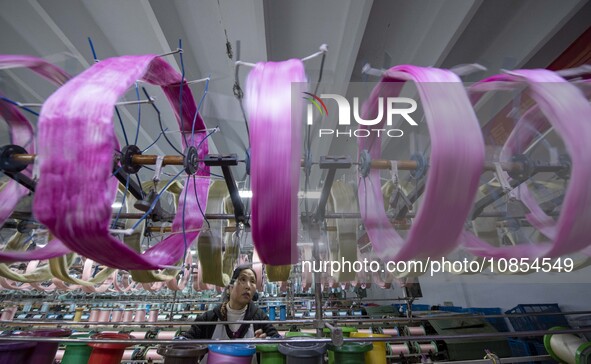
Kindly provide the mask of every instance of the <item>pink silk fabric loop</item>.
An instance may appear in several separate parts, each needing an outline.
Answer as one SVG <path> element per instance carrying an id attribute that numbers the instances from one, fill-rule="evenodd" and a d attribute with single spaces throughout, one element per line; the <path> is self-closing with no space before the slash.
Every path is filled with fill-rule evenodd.
<path id="1" fill-rule="evenodd" d="M 580 118 L 584 115 L 591 115 L 591 107 L 581 90 L 552 71 L 541 70 L 516 70 L 504 75 L 493 76 L 472 86 L 470 91 L 481 92 L 494 89 L 494 82 L 511 83 L 513 86 L 525 82 L 539 108 L 563 140 L 571 159 L 571 175 L 562 205 L 560 215 L 556 221 L 544 213 L 531 193 L 525 186 L 520 188 L 520 199 L 531 210 L 526 219 L 552 241 L 546 243 L 525 243 L 510 247 L 494 247 L 467 232 L 463 234 L 463 246 L 472 254 L 489 257 L 556 257 L 584 250 L 591 242 L 591 196 L 591 170 L 589 166 L 591 162 L 591 124 Z M 543 121 L 534 108 L 520 120 L 504 146 L 501 156 L 503 160 L 509 160 L 510 156 L 524 152 L 537 135 Z"/>
<path id="2" fill-rule="evenodd" d="M 25 68 L 29 69 L 57 85 L 61 85 L 67 82 L 71 77 L 70 75 L 60 68 L 40 58 L 24 55 L 0 55 L 0 69 Z"/>
<path id="3" fill-rule="evenodd" d="M 17 107 L 0 99 L 0 115 L 8 125 L 12 144 L 24 147 L 28 153 L 35 153 L 34 134 L 33 126 Z M 64 70 L 51 64 L 44 60 L 36 57 L 21 55 L 0 55 L 0 69 L 27 68 L 57 85 L 63 85 L 70 77 Z M 21 261 L 48 259 L 68 253 L 70 250 L 54 238 L 45 247 L 25 252 L 0 252 L 0 262 L 5 263 Z M 15 181 L 9 180 L 0 192 L 0 226 L 4 223 L 13 211 L 20 199 L 28 194 L 29 190 Z M 28 177 L 32 177 L 31 166 L 21 172 Z"/>
<path id="4" fill-rule="evenodd" d="M 161 268 L 178 262 L 195 239 L 203 221 L 203 217 L 199 212 L 197 198 L 205 210 L 209 180 L 209 168 L 200 163 L 196 178 L 188 178 L 180 197 L 179 211 L 186 210 L 185 214 L 177 213 L 173 222 L 173 233 L 166 239 L 140 254 L 110 235 L 108 230 L 112 212 L 111 205 L 115 198 L 118 182 L 113 176 L 113 154 L 118 145 L 112 121 L 115 103 L 137 79 L 161 86 L 175 112 L 180 129 L 185 134 L 190 145 L 198 148 L 198 156 L 201 161 L 208 152 L 204 122 L 199 115 L 189 87 L 183 83 L 183 103 L 182 118 L 177 106 L 181 84 L 181 75 L 162 59 L 154 55 L 112 57 L 101 61 L 71 80 L 52 95 L 43 105 L 39 122 L 38 154 L 40 170 L 40 178 L 34 200 L 34 212 L 37 218 L 70 249 L 95 261 L 114 268 L 140 270 Z M 194 138 L 190 135 L 194 118 L 196 122 Z M 177 233 L 183 230 L 183 217 L 186 234 Z"/>
<path id="5" fill-rule="evenodd" d="M 297 193 L 299 189 L 300 161 L 301 155 L 302 95 L 292 95 L 292 82 L 296 90 L 298 83 L 305 83 L 306 79 L 303 62 L 294 59 L 282 62 L 259 62 L 248 76 L 245 97 L 246 109 L 249 117 L 250 129 L 252 191 L 252 217 L 251 226 L 253 242 L 263 264 L 286 265 L 297 263 L 298 253 L 297 249 L 298 205 Z"/>
<path id="6" fill-rule="evenodd" d="M 431 140 L 431 150 L 429 168 L 423 200 L 406 241 L 394 229 L 384 210 L 379 170 L 373 168 L 365 181 L 360 177 L 358 194 L 361 216 L 376 256 L 385 261 L 393 261 L 442 257 L 455 248 L 476 194 L 484 160 L 484 143 L 477 119 L 466 92 L 458 76 L 448 70 L 402 65 L 389 69 L 363 106 L 362 113 L 364 119 L 375 119 L 378 115 L 379 98 L 394 97 L 398 96 L 404 83 L 399 81 L 415 81 L 422 102 Z M 366 138 L 358 138 L 359 152 L 368 149 L 372 159 L 379 159 L 381 155 L 381 138 L 373 134 Z M 377 126 L 360 126 L 364 128 L 385 127 L 383 119 Z"/>
<path id="7" fill-rule="evenodd" d="M 0 115 L 8 125 L 10 133 L 11 144 L 24 147 L 30 154 L 35 152 L 33 138 L 34 140 L 34 134 L 32 125 L 20 111 L 17 107 L 3 100 L 0 100 Z M 28 195 L 30 191 L 25 187 L 19 184 L 15 181 L 11 179 L 4 186 L 0 192 L 0 201 L 3 201 L 0 205 L 0 225 L 3 224 L 10 215 L 22 197 Z M 28 177 L 31 177 L 31 166 L 21 172 Z"/>

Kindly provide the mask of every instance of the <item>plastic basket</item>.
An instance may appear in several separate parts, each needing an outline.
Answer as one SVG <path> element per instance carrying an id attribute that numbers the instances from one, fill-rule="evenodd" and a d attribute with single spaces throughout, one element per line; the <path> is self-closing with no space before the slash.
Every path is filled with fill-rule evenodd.
<path id="1" fill-rule="evenodd" d="M 530 345 L 532 353 L 535 355 L 548 355 L 548 353 L 543 343 L 542 342 L 534 341 L 530 341 Z"/>
<path id="2" fill-rule="evenodd" d="M 586 315 L 582 316 L 575 316 L 577 317 L 570 316 L 569 318 L 569 322 L 571 322 L 571 326 L 575 328 L 591 328 L 591 321 L 591 315 Z M 585 332 L 581 334 L 587 341 L 591 341 L 591 329 L 590 330 L 589 332 Z"/>
<path id="3" fill-rule="evenodd" d="M 514 357 L 519 357 L 528 356 L 532 355 L 528 342 L 520 339 L 513 339 L 509 338 L 508 341 L 511 351 L 511 352 Z"/>
<path id="4" fill-rule="evenodd" d="M 502 314 L 502 310 L 498 307 L 490 308 L 478 308 L 475 307 L 471 308 L 464 308 L 463 312 L 485 315 L 497 315 Z M 508 332 L 510 331 L 504 317 L 499 317 L 497 318 L 486 318 L 487 321 L 500 332 Z"/>
<path id="5" fill-rule="evenodd" d="M 565 315 L 537 315 L 535 316 L 527 316 L 509 317 L 509 320 L 515 331 L 526 331 L 547 330 L 553 327 L 558 326 L 569 327 L 568 322 L 564 316 Z M 526 313 L 557 313 L 562 312 L 557 304 L 520 304 L 515 307 L 505 312 L 507 314 Z"/>
<path id="6" fill-rule="evenodd" d="M 542 355 L 548 355 L 544 346 L 541 342 L 535 340 L 527 339 L 513 339 L 509 338 L 508 341 L 512 354 L 515 357 L 531 356 Z M 524 362 L 524 364 L 552 364 L 557 363 L 550 359 L 549 360 L 539 361 L 534 361 Z"/>
<path id="7" fill-rule="evenodd" d="M 431 307 L 431 305 L 425 304 L 413 304 L 412 306 L 412 310 L 415 311 L 429 311 Z"/>

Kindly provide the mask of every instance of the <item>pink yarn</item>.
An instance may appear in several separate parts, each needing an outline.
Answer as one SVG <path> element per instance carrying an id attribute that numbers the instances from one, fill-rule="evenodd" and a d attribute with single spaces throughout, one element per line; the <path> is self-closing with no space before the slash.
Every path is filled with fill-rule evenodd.
<path id="1" fill-rule="evenodd" d="M 198 113 L 188 85 L 183 85 L 182 123 L 177 108 L 181 77 L 170 65 L 155 55 L 138 56 L 125 56 L 103 60 L 74 78 L 48 98 L 41 111 L 38 135 L 40 178 L 34 200 L 34 212 L 36 217 L 70 249 L 95 261 L 118 269 L 155 269 L 177 263 L 185 253 L 185 239 L 190 246 L 203 222 L 203 218 L 198 209 L 198 198 L 203 210 L 206 206 L 209 178 L 189 178 L 182 193 L 178 211 L 183 211 L 183 204 L 186 214 L 178 213 L 173 222 L 172 232 L 182 232 L 184 216 L 184 228 L 188 231 L 185 236 L 179 233 L 171 235 L 142 254 L 138 253 L 110 235 L 108 230 L 111 219 L 111 205 L 115 198 L 118 182 L 113 176 L 113 154 L 118 146 L 112 122 L 114 104 L 136 80 L 140 79 L 161 86 L 174 108 L 181 132 L 190 133 L 193 120 L 196 119 L 194 140 L 188 135 L 189 144 L 198 148 L 198 156 L 202 160 L 208 151 L 204 123 Z M 197 177 L 209 177 L 209 168 L 201 164 Z"/>
<path id="2" fill-rule="evenodd" d="M 299 187 L 302 115 L 303 108 L 301 95 L 292 95 L 292 84 L 307 82 L 302 61 L 294 59 L 282 62 L 259 62 L 248 76 L 245 103 L 249 117 L 250 129 L 252 192 L 252 215 L 251 228 L 254 245 L 263 263 L 273 265 L 282 265 L 295 264 L 298 258 L 297 245 L 298 213 L 297 194 Z"/>
<path id="3" fill-rule="evenodd" d="M 522 187 L 520 197 L 524 203 L 532 212 L 526 216 L 529 221 L 551 240 L 547 243 L 533 244 L 521 244 L 511 247 L 494 247 L 467 232 L 463 233 L 464 247 L 474 255 L 493 257 L 555 257 L 580 251 L 591 243 L 591 186 L 591 170 L 589 166 L 591 162 L 591 124 L 582 119 L 586 115 L 591 115 L 591 107 L 581 91 L 552 71 L 544 70 L 518 70 L 502 75 L 498 75 L 484 80 L 472 86 L 472 91 L 481 92 L 495 88 L 493 83 L 498 81 L 515 85 L 525 82 L 539 108 L 561 137 L 571 158 L 571 176 L 557 222 L 543 212 L 529 191 Z M 541 118 L 532 110 L 520 120 L 505 145 L 502 154 L 503 159 L 507 160 L 513 153 L 522 153 L 529 145 L 542 125 Z"/>
<path id="4" fill-rule="evenodd" d="M 484 144 L 477 119 L 459 77 L 448 70 L 402 65 L 389 69 L 363 106 L 362 113 L 364 119 L 376 119 L 379 97 L 397 97 L 405 81 L 412 80 L 416 83 L 423 105 L 431 139 L 431 153 L 424 197 L 406 241 L 394 229 L 384 210 L 379 170 L 373 169 L 365 180 L 360 178 L 358 194 L 361 216 L 376 255 L 384 261 L 393 261 L 432 258 L 444 256 L 455 248 L 476 194 L 484 159 Z M 379 159 L 381 155 L 381 138 L 373 134 L 366 138 L 358 138 L 359 151 L 368 149 L 372 159 Z M 381 121 L 377 126 L 360 126 L 364 128 L 382 128 L 385 122 Z"/>
<path id="5" fill-rule="evenodd" d="M 33 128 L 31 124 L 17 107 L 3 100 L 0 100 L 0 115 L 8 125 L 10 131 L 11 143 L 26 148 L 29 153 L 34 153 L 33 132 Z M 10 215 L 22 197 L 28 195 L 30 191 L 25 187 L 10 179 L 0 191 L 0 201 L 3 201 L 0 205 L 0 224 L 3 224 Z M 31 177 L 31 166 L 21 172 L 28 177 Z"/>
<path id="6" fill-rule="evenodd" d="M 16 106 L 2 100 L 0 100 L 0 115 L 8 125 L 10 130 L 11 143 L 26 148 L 29 153 L 35 153 L 34 137 L 34 133 L 32 125 Z M 19 55 L 0 55 L 0 69 L 28 68 L 56 84 L 60 85 L 66 82 L 70 77 L 66 72 L 42 59 L 34 57 Z M 29 193 L 28 189 L 11 180 L 6 185 L 0 192 L 0 222 L 0 226 L 8 218 L 21 198 Z M 31 178 L 31 166 L 22 172 L 22 173 Z"/>
<path id="7" fill-rule="evenodd" d="M 23 68 L 27 68 L 35 72 L 41 76 L 54 83 L 57 85 L 61 85 L 67 82 L 71 77 L 70 75 L 60 68 L 42 59 L 36 57 L 24 55 L 0 55 L 0 69 Z"/>
<path id="8" fill-rule="evenodd" d="M 10 130 L 11 143 L 26 148 L 28 153 L 35 153 L 34 134 L 33 126 L 17 107 L 0 99 L 0 115 L 8 125 Z M 66 72 L 42 59 L 34 57 L 21 55 L 0 55 L 0 69 L 28 68 L 57 85 L 63 85 L 70 77 Z M 48 259 L 68 253 L 70 250 L 56 239 L 52 239 L 45 247 L 25 252 L 0 252 L 0 262 L 4 263 L 20 261 Z M 21 198 L 29 194 L 29 190 L 15 181 L 9 180 L 0 192 L 0 225 L 2 225 L 14 210 Z M 32 176 L 32 166 L 20 172 L 28 177 Z"/>

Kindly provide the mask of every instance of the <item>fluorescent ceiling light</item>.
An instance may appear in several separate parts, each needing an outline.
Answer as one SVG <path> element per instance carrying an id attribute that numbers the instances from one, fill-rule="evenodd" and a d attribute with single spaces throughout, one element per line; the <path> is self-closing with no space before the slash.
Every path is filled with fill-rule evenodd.
<path id="1" fill-rule="evenodd" d="M 252 191 L 248 190 L 244 191 L 245 190 L 241 190 L 240 192 L 239 190 L 239 196 L 242 198 L 252 198 Z"/>

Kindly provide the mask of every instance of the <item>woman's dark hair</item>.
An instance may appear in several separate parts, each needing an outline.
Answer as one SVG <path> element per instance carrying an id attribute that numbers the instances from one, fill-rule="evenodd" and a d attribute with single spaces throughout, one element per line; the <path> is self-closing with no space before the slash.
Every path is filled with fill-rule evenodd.
<path id="1" fill-rule="evenodd" d="M 239 276 L 242 271 L 247 270 L 247 269 L 252 271 L 255 276 L 256 279 L 258 279 L 257 275 L 255 271 L 252 267 L 251 265 L 241 265 L 237 267 L 236 267 L 232 275 L 231 279 L 230 284 L 234 284 L 234 283 Z"/>

